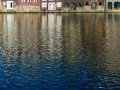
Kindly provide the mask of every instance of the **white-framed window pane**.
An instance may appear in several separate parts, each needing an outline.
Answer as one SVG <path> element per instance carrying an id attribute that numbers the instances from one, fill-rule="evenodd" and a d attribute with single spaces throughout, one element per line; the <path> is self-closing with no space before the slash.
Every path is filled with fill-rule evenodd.
<path id="1" fill-rule="evenodd" d="M 28 2 L 31 2 L 31 0 L 28 0 Z"/>
<path id="2" fill-rule="evenodd" d="M 57 2 L 57 7 L 62 7 L 62 2 Z"/>
<path id="3" fill-rule="evenodd" d="M 45 7 L 43 8 L 47 7 L 47 2 L 43 3 L 42 2 L 42 7 Z"/>
<path id="4" fill-rule="evenodd" d="M 56 1 L 54 0 L 48 0 L 51 1 Z"/>
<path id="5" fill-rule="evenodd" d="M 38 0 L 34 0 L 34 2 L 38 2 Z"/>
<path id="6" fill-rule="evenodd" d="M 22 0 L 22 2 L 25 2 L 25 0 Z"/>

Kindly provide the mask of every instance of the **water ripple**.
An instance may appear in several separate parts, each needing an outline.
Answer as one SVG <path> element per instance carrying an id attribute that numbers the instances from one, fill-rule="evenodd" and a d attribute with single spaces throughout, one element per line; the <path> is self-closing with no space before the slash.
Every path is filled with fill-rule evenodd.
<path id="1" fill-rule="evenodd" d="M 51 13 L 29 14 L 0 14 L 0 74 L 0 90 L 33 90 L 31 89 L 38 90 L 96 90 L 116 90 L 120 89 L 120 70 L 119 65 L 120 67 L 119 58 L 120 49 L 119 45 L 120 43 L 119 28 L 119 20 L 120 14 L 88 13 Z"/>

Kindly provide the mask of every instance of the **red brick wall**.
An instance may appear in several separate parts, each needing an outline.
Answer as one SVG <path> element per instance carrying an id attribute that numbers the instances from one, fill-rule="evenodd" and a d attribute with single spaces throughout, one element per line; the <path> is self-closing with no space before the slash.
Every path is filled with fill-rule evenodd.
<path id="1" fill-rule="evenodd" d="M 18 4 L 21 6 L 40 6 L 40 0 L 37 1 L 39 2 L 34 2 L 34 0 L 31 1 L 33 2 L 28 2 L 28 0 L 25 1 L 27 2 L 22 2 L 22 0 L 19 0 Z"/>
<path id="2" fill-rule="evenodd" d="M 92 0 L 84 0 L 84 4 L 82 5 L 87 6 L 86 3 L 87 1 L 89 4 L 89 6 L 91 6 Z M 104 6 L 104 0 L 96 0 L 97 6 L 99 5 L 99 1 L 100 2 L 103 4 L 100 6 Z"/>

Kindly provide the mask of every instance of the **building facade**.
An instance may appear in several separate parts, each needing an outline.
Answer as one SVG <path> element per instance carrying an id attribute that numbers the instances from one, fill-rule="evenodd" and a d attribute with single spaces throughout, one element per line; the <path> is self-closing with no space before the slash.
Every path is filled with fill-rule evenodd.
<path id="1" fill-rule="evenodd" d="M 63 2 L 63 6 L 65 11 L 78 10 L 82 10 L 83 4 L 83 0 L 64 0 Z"/>
<path id="2" fill-rule="evenodd" d="M 106 5 L 106 10 L 117 10 L 115 11 L 120 10 L 120 0 L 105 0 L 106 2 L 105 1 Z"/>
<path id="3" fill-rule="evenodd" d="M 22 12 L 39 12 L 40 10 L 40 0 L 18 0 L 19 4 L 19 11 Z"/>
<path id="4" fill-rule="evenodd" d="M 99 11 L 104 10 L 104 4 L 105 6 L 104 1 L 106 0 L 84 0 L 84 4 L 83 2 L 84 6 L 84 10 L 87 11 L 91 10 L 95 10 Z"/>
<path id="5" fill-rule="evenodd" d="M 41 10 L 53 11 L 54 10 L 61 10 L 63 6 L 62 3 L 63 5 L 63 0 L 41 0 L 41 5 L 40 6 Z"/>
<path id="6" fill-rule="evenodd" d="M 17 10 L 18 8 L 18 0 L 1 0 L 2 4 L 2 11 L 4 12 L 9 11 L 13 11 L 13 12 Z"/>
<path id="7" fill-rule="evenodd" d="M 73 11 L 71 10 L 78 11 L 87 11 L 87 12 L 91 11 L 95 11 L 96 10 L 97 11 L 104 10 L 104 1 L 106 0 L 64 0 L 63 2 L 64 10 L 67 11 Z"/>

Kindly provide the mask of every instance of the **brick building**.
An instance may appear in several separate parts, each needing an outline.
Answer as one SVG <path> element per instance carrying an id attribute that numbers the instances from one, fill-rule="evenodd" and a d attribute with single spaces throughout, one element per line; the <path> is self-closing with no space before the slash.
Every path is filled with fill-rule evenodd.
<path id="1" fill-rule="evenodd" d="M 40 10 L 40 0 L 18 0 L 19 4 L 19 11 L 22 12 L 39 12 Z"/>
<path id="2" fill-rule="evenodd" d="M 83 4 L 84 8 L 84 9 L 89 10 L 94 9 L 95 10 L 96 8 L 96 10 L 103 9 L 104 9 L 104 1 L 106 0 L 84 0 Z"/>

